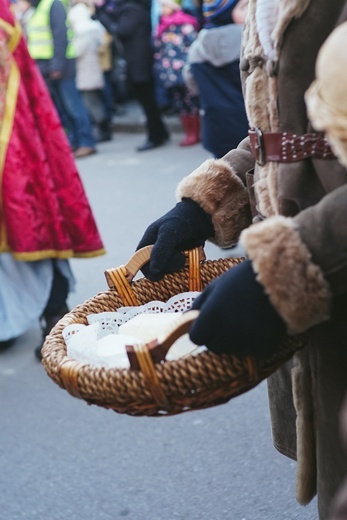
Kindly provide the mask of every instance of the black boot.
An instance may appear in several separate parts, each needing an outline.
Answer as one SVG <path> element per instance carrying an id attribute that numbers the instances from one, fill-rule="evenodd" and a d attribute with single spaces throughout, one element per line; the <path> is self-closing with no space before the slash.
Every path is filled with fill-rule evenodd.
<path id="1" fill-rule="evenodd" d="M 34 350 L 36 358 L 40 361 L 42 360 L 41 350 L 46 337 L 50 332 L 51 330 L 65 314 L 66 314 L 70 311 L 65 303 L 64 305 L 56 314 L 52 315 L 48 314 L 44 314 L 41 319 L 42 337 L 42 343 Z"/>
<path id="2" fill-rule="evenodd" d="M 12 338 L 4 341 L 0 341 L 0 352 L 7 350 L 10 347 L 14 344 L 16 338 Z"/>
<path id="3" fill-rule="evenodd" d="M 99 135 L 98 142 L 106 142 L 112 140 L 112 122 L 109 120 L 105 120 L 99 124 Z"/>

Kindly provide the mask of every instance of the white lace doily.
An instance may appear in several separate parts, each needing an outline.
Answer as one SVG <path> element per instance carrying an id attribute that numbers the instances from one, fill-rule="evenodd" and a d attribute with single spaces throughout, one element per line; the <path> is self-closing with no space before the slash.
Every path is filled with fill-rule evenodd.
<path id="1" fill-rule="evenodd" d="M 89 325 L 73 324 L 66 327 L 62 332 L 67 348 L 67 355 L 79 361 L 101 366 L 123 368 L 129 368 L 129 362 L 124 345 L 144 342 L 140 338 L 128 336 L 125 344 L 118 344 L 115 337 L 119 332 L 119 327 L 136 316 L 142 314 L 171 313 L 182 313 L 190 309 L 194 300 L 200 293 L 196 292 L 185 292 L 170 298 L 166 303 L 159 301 L 152 301 L 144 305 L 133 307 L 122 307 L 114 312 L 105 312 L 88 315 L 87 320 Z M 196 354 L 206 349 L 189 343 L 188 333 L 177 340 L 170 349 L 166 357 L 167 360 L 174 359 L 189 354 Z M 106 339 L 109 334 L 113 336 Z"/>

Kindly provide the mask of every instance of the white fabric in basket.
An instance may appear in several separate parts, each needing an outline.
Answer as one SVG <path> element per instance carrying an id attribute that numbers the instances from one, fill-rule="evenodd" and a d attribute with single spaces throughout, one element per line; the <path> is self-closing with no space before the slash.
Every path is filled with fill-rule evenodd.
<path id="1" fill-rule="evenodd" d="M 122 368 L 129 368 L 129 362 L 126 352 L 125 346 L 150 341 L 165 333 L 165 327 L 172 326 L 172 320 L 178 319 L 179 315 L 190 309 L 194 300 L 200 293 L 196 292 L 185 292 L 170 298 L 167 302 L 153 301 L 140 306 L 119 308 L 116 312 L 106 312 L 88 315 L 87 318 L 89 325 L 73 324 L 65 327 L 62 334 L 67 346 L 67 355 L 75 360 L 98 366 Z M 205 347 L 198 347 L 189 340 L 189 335 L 185 334 L 175 342 L 167 353 L 166 360 L 171 360 L 193 354 L 197 354 L 205 349 Z M 167 319 L 149 320 L 148 326 L 144 325 L 142 318 L 135 319 L 135 317 L 145 314 L 157 314 L 165 312 Z M 129 322 L 129 326 L 125 326 L 123 331 L 122 326 Z M 129 321 L 133 320 L 133 326 Z"/>

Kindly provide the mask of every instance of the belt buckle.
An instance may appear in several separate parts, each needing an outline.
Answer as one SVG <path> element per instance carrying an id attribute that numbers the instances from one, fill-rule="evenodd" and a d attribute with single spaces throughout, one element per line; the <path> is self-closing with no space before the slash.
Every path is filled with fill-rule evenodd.
<path id="1" fill-rule="evenodd" d="M 266 162 L 265 157 L 264 141 L 262 132 L 259 127 L 255 127 L 254 130 L 256 134 L 257 140 L 257 144 L 255 148 L 256 152 L 256 161 L 258 165 L 263 166 L 264 166 Z"/>

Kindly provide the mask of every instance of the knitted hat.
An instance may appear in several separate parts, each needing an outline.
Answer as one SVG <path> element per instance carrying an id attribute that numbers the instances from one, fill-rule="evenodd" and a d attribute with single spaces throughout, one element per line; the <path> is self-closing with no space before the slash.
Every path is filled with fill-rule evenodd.
<path id="1" fill-rule="evenodd" d="M 203 12 L 203 15 L 206 20 L 211 20 L 223 13 L 227 10 L 231 10 L 235 7 L 239 0 L 203 0 L 203 4 L 202 8 Z"/>

